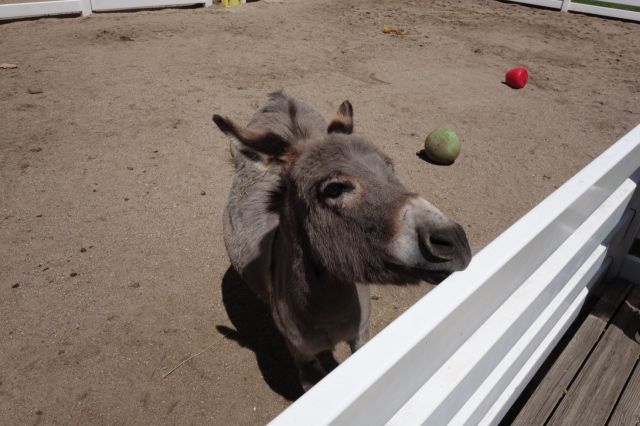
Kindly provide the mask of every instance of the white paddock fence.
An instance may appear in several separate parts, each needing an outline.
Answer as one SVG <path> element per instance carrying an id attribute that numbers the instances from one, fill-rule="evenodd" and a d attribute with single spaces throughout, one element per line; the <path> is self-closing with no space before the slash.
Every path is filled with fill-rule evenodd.
<path id="1" fill-rule="evenodd" d="M 620 9 L 611 7 L 598 6 L 594 5 L 579 3 L 569 0 L 509 0 L 507 1 L 558 9 L 564 12 L 570 11 L 603 16 L 629 20 L 640 21 L 640 12 Z M 602 0 L 609 3 L 613 3 L 630 6 L 640 7 L 640 0 Z"/>
<path id="2" fill-rule="evenodd" d="M 80 14 L 84 16 L 89 16 L 94 12 L 123 10 L 192 5 L 212 6 L 212 0 L 55 0 L 48 1 L 0 5 L 0 20 L 29 18 L 56 15 Z M 508 0 L 514 2 L 534 5 L 558 9 L 564 12 L 572 11 L 630 20 L 640 21 L 640 12 L 624 10 L 609 7 L 597 6 L 573 2 L 569 0 Z M 640 0 L 611 0 L 615 3 L 640 7 Z"/>
<path id="3" fill-rule="evenodd" d="M 163 7 L 194 5 L 201 4 L 205 6 L 212 6 L 212 0 L 57 0 L 53 1 L 48 1 L 0 5 L 0 20 L 29 18 L 56 15 L 80 14 L 84 16 L 89 16 L 94 12 Z"/>
<path id="4" fill-rule="evenodd" d="M 640 190 L 636 190 L 640 175 L 640 124 L 533 209 L 476 255 L 467 269 L 452 275 L 382 331 L 329 375 L 272 421 L 271 425 L 376 425 L 385 424 L 407 426 L 421 424 L 487 425 L 499 422 L 577 315 L 594 283 L 606 277 L 622 276 L 640 285 L 640 267 L 636 259 L 626 254 L 640 227 Z"/>

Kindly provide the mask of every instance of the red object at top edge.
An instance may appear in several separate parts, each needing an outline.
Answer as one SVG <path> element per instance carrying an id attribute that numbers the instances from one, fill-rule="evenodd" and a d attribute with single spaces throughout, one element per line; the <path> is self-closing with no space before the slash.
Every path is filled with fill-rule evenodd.
<path id="1" fill-rule="evenodd" d="M 508 71 L 505 76 L 505 81 L 508 86 L 517 89 L 523 88 L 527 84 L 528 78 L 528 72 L 526 68 L 520 67 L 522 68 L 515 68 Z"/>

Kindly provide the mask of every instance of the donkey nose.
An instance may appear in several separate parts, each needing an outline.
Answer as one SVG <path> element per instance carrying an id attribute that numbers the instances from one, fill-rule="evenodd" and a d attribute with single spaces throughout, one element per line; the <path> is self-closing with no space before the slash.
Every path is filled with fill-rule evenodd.
<path id="1" fill-rule="evenodd" d="M 389 246 L 391 254 L 396 262 L 421 270 L 435 272 L 452 272 L 464 269 L 469 263 L 471 259 L 471 251 L 463 228 L 427 201 L 420 197 L 411 197 L 398 212 L 399 223 L 395 223 L 397 231 Z"/>
<path id="2" fill-rule="evenodd" d="M 453 222 L 436 226 L 432 224 L 422 224 L 418 228 L 418 237 L 421 254 L 426 261 L 433 264 L 444 263 L 448 263 L 455 269 L 464 269 L 470 261 L 471 257 L 470 247 L 463 228 L 458 224 Z"/>

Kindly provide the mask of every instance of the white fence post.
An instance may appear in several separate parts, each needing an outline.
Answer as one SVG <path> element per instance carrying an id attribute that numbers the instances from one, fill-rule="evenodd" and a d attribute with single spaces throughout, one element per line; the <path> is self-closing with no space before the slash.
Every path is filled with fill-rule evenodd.
<path id="1" fill-rule="evenodd" d="M 621 275 L 625 275 L 622 272 L 623 266 L 629 256 L 627 254 L 636 237 L 640 234 L 640 189 L 636 189 L 625 214 L 629 218 L 625 221 L 620 221 L 621 229 L 618 230 L 618 234 L 613 236 L 609 246 L 608 256 L 612 258 L 612 263 L 607 275 L 606 280 Z M 640 185 L 640 168 L 629 178 L 633 181 Z M 629 280 L 639 283 L 640 276 L 633 280 Z"/>
<path id="2" fill-rule="evenodd" d="M 204 5 L 205 7 L 209 7 L 212 6 L 212 0 L 205 0 L 205 4 Z"/>
<path id="3" fill-rule="evenodd" d="M 640 7 L 640 0 L 610 0 L 614 5 L 608 5 L 605 3 L 580 3 L 569 0 L 509 0 L 507 1 L 545 7 L 554 9 L 558 9 L 562 12 L 573 12 L 582 13 L 635 21 L 640 21 L 640 12 L 633 10 L 620 9 L 614 4 Z"/>
<path id="4" fill-rule="evenodd" d="M 81 12 L 82 16 L 90 16 L 92 13 L 91 0 L 80 0 Z"/>

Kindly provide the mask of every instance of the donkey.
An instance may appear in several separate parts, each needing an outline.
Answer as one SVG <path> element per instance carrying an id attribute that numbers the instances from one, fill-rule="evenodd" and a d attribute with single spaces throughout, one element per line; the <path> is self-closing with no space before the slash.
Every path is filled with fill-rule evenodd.
<path id="1" fill-rule="evenodd" d="M 347 100 L 341 104 L 335 117 L 329 124 L 308 104 L 282 92 L 274 92 L 245 128 L 230 119 L 216 114 L 212 119 L 221 131 L 234 138 L 231 149 L 235 171 L 223 221 L 224 242 L 232 265 L 256 295 L 269 305 L 274 322 L 284 338 L 296 364 L 301 386 L 306 391 L 328 373 L 318 355 L 332 350 L 338 342 L 348 342 L 353 353 L 367 341 L 370 306 L 368 283 L 416 283 L 422 280 L 438 283 L 454 271 L 465 269 L 472 255 L 464 230 L 426 200 L 408 191 L 395 176 L 392 160 L 363 136 L 353 134 L 353 107 Z"/>

